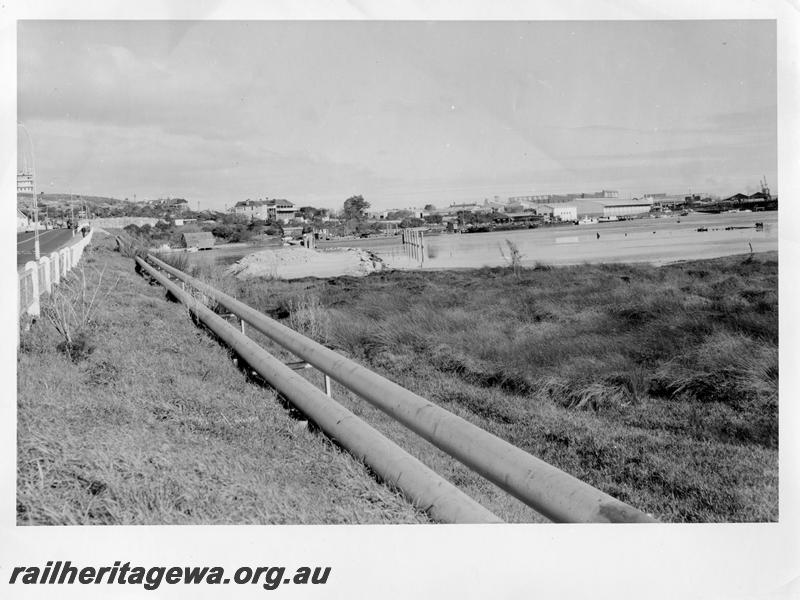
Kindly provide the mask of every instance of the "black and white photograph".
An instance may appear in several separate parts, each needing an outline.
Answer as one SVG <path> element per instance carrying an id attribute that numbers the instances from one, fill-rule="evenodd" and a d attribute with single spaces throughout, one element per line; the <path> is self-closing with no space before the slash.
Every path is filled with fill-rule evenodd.
<path id="1" fill-rule="evenodd" d="M 640 11 L 544 19 L 508 12 L 399 17 L 347 4 L 342 17 L 180 12 L 32 14 L 4 20 L 16 93 L 6 127 L 16 165 L 16 304 L 5 346 L 16 368 L 3 469 L 9 511 L 2 518 L 23 550 L 5 547 L 0 575 L 11 594 L 59 595 L 180 594 L 203 597 L 274 592 L 313 597 L 362 597 L 357 570 L 372 571 L 372 586 L 392 569 L 445 555 L 439 578 L 432 563 L 388 593 L 426 597 L 584 597 L 592 588 L 563 564 L 532 584 L 524 556 L 602 566 L 595 598 L 620 597 L 606 539 L 634 566 L 659 545 L 685 569 L 662 589 L 641 572 L 630 580 L 639 597 L 796 597 L 800 568 L 784 529 L 797 521 L 784 497 L 796 488 L 797 448 L 784 380 L 797 363 L 789 325 L 796 236 L 786 218 L 795 194 L 796 110 L 783 97 L 797 98 L 797 54 L 779 50 L 797 23 L 779 20 L 777 3 L 763 2 L 751 11 L 680 18 L 645 3 Z M 735 545 L 752 561 L 772 560 L 760 577 L 724 561 Z M 715 581 L 710 591 L 686 596 L 694 570 Z M 710 560 L 703 544 L 722 552 L 706 571 L 692 555 Z M 58 539 L 58 552 L 43 552 L 35 540 Z M 267 539 L 282 540 L 284 552 L 263 553 Z M 11 199 L 11 163 L 3 180 Z"/>

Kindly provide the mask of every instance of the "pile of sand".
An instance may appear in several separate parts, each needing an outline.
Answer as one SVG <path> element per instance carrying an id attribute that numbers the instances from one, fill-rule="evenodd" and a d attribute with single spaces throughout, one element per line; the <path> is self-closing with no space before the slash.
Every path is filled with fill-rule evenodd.
<path id="1" fill-rule="evenodd" d="M 382 260 L 369 252 L 360 249 L 348 248 L 340 248 L 318 251 L 298 246 L 266 250 L 247 255 L 227 269 L 227 273 L 243 279 L 254 277 L 273 277 L 281 279 L 296 279 L 306 277 L 333 277 L 346 275 L 355 276 L 362 276 L 384 268 Z"/>

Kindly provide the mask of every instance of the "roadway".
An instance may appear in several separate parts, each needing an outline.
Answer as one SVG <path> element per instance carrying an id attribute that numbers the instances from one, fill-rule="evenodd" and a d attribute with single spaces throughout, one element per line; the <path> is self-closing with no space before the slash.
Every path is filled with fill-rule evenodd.
<path id="1" fill-rule="evenodd" d="M 40 256 L 47 256 L 52 252 L 57 251 L 71 243 L 73 239 L 73 231 L 69 229 L 53 229 L 39 231 Z M 17 264 L 18 268 L 22 267 L 26 262 L 35 260 L 34 245 L 34 232 L 26 232 L 22 233 L 18 233 L 17 244 Z M 75 237 L 80 237 L 80 232 L 75 232 Z"/>

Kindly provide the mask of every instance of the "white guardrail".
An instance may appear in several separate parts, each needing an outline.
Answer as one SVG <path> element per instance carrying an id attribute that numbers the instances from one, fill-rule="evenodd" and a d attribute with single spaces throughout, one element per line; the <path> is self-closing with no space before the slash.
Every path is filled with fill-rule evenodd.
<path id="1" fill-rule="evenodd" d="M 210 298 L 254 328 L 467 466 L 551 520 L 558 522 L 606 522 L 651 523 L 657 521 L 652 516 L 618 500 L 520 449 L 358 364 L 284 326 L 243 303 L 167 264 L 151 255 L 147 255 L 148 262 L 137 256 L 138 265 L 182 302 L 206 325 L 281 393 L 313 419 L 321 419 L 315 414 L 321 403 L 329 403 L 331 398 L 280 364 L 262 348 L 191 296 L 185 288 L 191 287 Z M 376 452 L 373 440 L 336 429 L 344 420 L 351 424 L 352 416 L 322 419 L 321 428 L 352 451 L 351 442 L 357 438 L 369 449 L 354 452 L 388 481 L 393 482 L 420 505 L 432 507 L 440 520 L 458 522 L 484 522 L 493 520 L 470 500 L 452 489 L 451 484 L 420 475 L 418 483 L 406 480 L 408 474 L 394 465 L 376 467 L 373 458 L 387 458 L 386 450 Z M 439 494 L 444 487 L 448 488 L 445 504 Z M 179 286 L 170 276 L 181 282 Z"/>
<path id="2" fill-rule="evenodd" d="M 23 269 L 18 272 L 18 315 L 25 315 L 38 316 L 40 312 L 40 298 L 42 294 L 52 292 L 53 287 L 75 267 L 81 259 L 84 250 L 91 242 L 94 230 L 90 230 L 87 234 L 75 243 L 40 258 L 39 261 L 30 261 L 25 264 Z"/>

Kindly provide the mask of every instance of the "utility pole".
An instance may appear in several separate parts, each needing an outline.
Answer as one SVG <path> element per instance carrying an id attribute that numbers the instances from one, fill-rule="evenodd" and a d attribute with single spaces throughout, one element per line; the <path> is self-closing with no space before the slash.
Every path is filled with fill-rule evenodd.
<path id="1" fill-rule="evenodd" d="M 22 123 L 18 123 L 18 126 L 24 131 L 29 143 L 31 156 L 31 167 L 32 185 L 34 224 L 34 251 L 35 259 L 38 263 L 40 257 L 39 226 L 38 219 L 38 207 L 36 189 L 36 185 L 37 179 L 35 165 L 35 153 L 32 140 L 26 128 Z"/>

